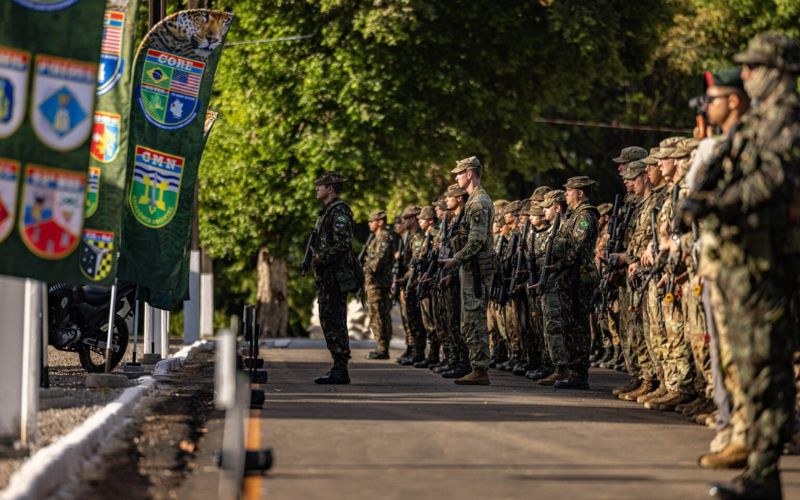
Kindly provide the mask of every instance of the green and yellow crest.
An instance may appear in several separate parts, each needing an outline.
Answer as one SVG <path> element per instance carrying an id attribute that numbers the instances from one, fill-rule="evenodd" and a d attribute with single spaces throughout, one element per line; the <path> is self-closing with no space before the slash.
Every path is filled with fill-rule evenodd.
<path id="1" fill-rule="evenodd" d="M 137 145 L 135 149 L 135 164 L 129 197 L 129 204 L 136 219 L 143 225 L 150 228 L 160 228 L 166 226 L 172 219 L 177 211 L 183 170 L 185 159 L 181 157 L 172 155 L 142 146 Z"/>

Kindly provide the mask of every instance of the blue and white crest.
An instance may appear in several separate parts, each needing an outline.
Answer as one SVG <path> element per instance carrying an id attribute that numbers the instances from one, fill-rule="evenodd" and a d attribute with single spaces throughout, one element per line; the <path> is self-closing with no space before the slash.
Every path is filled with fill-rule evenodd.
<path id="1" fill-rule="evenodd" d="M 17 3 L 28 9 L 39 11 L 57 11 L 68 7 L 78 2 L 80 0 L 13 0 Z"/>
<path id="2" fill-rule="evenodd" d="M 96 88 L 97 66 L 93 64 L 40 54 L 36 56 L 34 73 L 33 96 L 31 107 L 31 121 L 34 132 L 41 141 L 52 149 L 63 152 L 70 151 L 80 146 L 88 139 L 92 129 L 92 116 L 90 111 L 93 107 Z"/>
<path id="3" fill-rule="evenodd" d="M 18 50 L 7 47 L 0 46 L 0 139 L 9 137 L 15 133 L 23 121 L 26 106 L 28 77 L 30 62 L 30 56 L 28 52 Z"/>
<path id="4" fill-rule="evenodd" d="M 125 62 L 122 56 L 123 44 L 125 32 L 125 23 L 126 13 L 117 11 L 106 11 L 104 18 L 104 26 L 97 85 L 97 95 L 102 95 L 110 91 L 116 85 L 122 74 Z"/>

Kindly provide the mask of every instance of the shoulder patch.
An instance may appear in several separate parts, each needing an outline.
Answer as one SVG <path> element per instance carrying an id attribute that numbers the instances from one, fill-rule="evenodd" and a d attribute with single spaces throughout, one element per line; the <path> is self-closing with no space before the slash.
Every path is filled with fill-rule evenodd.
<path id="1" fill-rule="evenodd" d="M 589 227 L 589 223 L 586 219 L 582 219 L 579 223 L 579 227 L 582 229 L 585 229 Z"/>

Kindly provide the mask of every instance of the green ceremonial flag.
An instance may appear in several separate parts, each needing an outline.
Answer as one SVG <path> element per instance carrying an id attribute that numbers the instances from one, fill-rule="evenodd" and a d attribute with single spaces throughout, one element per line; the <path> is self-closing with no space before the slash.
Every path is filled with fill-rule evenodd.
<path id="1" fill-rule="evenodd" d="M 134 49 L 135 22 L 138 0 L 108 0 L 103 22 L 103 36 L 97 85 L 97 99 L 94 113 L 87 182 L 85 211 L 86 215 L 80 253 L 80 270 L 87 281 L 110 284 L 114 277 L 120 238 L 125 192 L 126 173 L 128 152 L 128 123 L 131 100 L 131 72 Z"/>
<path id="2" fill-rule="evenodd" d="M 83 226 L 87 165 L 103 25 L 104 6 L 102 2 L 69 0 L 16 0 L 0 2 L 0 273 L 52 282 L 61 281 L 75 283 L 85 281 L 79 270 L 79 244 Z"/>
<path id="3" fill-rule="evenodd" d="M 233 17 L 231 13 L 201 9 L 194 9 L 173 14 L 160 22 L 148 33 L 138 49 L 133 76 L 133 103 L 131 108 L 128 162 L 132 164 L 128 178 L 122 243 L 118 274 L 121 280 L 132 282 L 140 286 L 140 297 L 155 307 L 169 310 L 171 303 L 154 298 L 168 292 L 171 297 L 180 286 L 182 261 L 191 232 L 194 190 L 200 158 L 204 144 L 204 124 L 214 76 L 224 40 Z"/>

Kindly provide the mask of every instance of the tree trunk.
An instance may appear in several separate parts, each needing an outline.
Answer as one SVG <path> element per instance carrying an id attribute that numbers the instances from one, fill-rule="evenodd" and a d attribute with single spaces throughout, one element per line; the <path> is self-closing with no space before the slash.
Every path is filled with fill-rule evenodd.
<path id="1" fill-rule="evenodd" d="M 257 312 L 260 329 L 259 334 L 261 338 L 286 336 L 288 325 L 288 274 L 286 264 L 283 259 L 271 256 L 265 246 L 259 250 L 257 266 L 258 272 Z"/>

